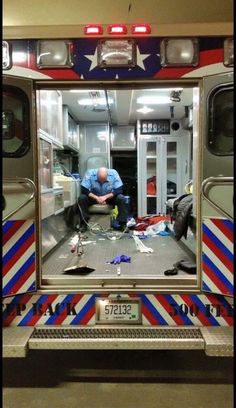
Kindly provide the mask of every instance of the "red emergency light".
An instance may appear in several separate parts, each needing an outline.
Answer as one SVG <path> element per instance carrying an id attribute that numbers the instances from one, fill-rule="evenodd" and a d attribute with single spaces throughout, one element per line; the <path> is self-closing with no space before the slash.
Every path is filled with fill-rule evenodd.
<path id="1" fill-rule="evenodd" d="M 84 34 L 87 35 L 99 35 L 103 34 L 103 27 L 100 25 L 95 25 L 89 24 L 91 25 L 86 25 L 84 28 Z"/>
<path id="2" fill-rule="evenodd" d="M 108 34 L 127 34 L 127 26 L 123 24 L 113 24 L 108 26 Z"/>
<path id="3" fill-rule="evenodd" d="M 151 30 L 150 25 L 146 24 L 133 24 L 131 30 L 132 34 L 150 34 L 151 32 Z"/>

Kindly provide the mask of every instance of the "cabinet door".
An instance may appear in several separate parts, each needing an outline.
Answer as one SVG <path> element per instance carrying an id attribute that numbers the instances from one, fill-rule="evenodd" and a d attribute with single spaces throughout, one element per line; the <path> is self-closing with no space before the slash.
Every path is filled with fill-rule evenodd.
<path id="1" fill-rule="evenodd" d="M 86 128 L 85 135 L 85 153 L 94 154 L 103 154 L 108 152 L 108 145 L 109 139 L 108 141 L 109 136 L 108 131 L 107 124 L 87 124 L 85 130 Z"/>
<path id="2" fill-rule="evenodd" d="M 86 124 L 80 124 L 80 173 L 83 177 L 87 169 L 96 168 L 101 166 L 110 167 L 110 154 L 109 131 L 109 123 L 94 123 L 90 124 L 84 123 Z"/>
<path id="3" fill-rule="evenodd" d="M 139 185 L 139 190 L 138 212 L 140 216 L 156 214 L 166 214 L 166 201 L 184 194 L 184 187 L 189 179 L 189 162 L 190 148 L 189 137 L 179 136 L 180 137 L 162 136 L 154 136 L 150 137 L 140 135 L 139 139 L 138 150 L 139 176 L 138 174 Z"/>
<path id="4" fill-rule="evenodd" d="M 161 158 L 162 154 L 161 153 L 162 148 L 161 141 L 159 137 L 151 138 L 144 138 L 139 141 L 139 201 L 138 205 L 139 209 L 139 215 L 142 216 L 154 214 L 158 214 L 161 210 Z"/>
<path id="5" fill-rule="evenodd" d="M 162 192 L 163 190 L 162 199 L 162 206 L 163 212 L 166 212 L 166 200 L 177 197 L 179 184 L 180 184 L 179 173 L 179 161 L 177 153 L 178 151 L 178 144 L 177 140 L 167 140 L 164 142 L 165 146 L 163 158 L 163 169 Z"/>
<path id="6" fill-rule="evenodd" d="M 37 109 L 38 121 L 38 130 L 44 135 L 48 138 L 50 138 L 55 145 L 60 148 L 63 148 L 62 122 L 62 100 L 61 93 L 56 90 L 37 90 L 37 103 L 38 111 Z"/>
<path id="7" fill-rule="evenodd" d="M 185 193 L 184 188 L 186 184 L 189 180 L 190 174 L 189 172 L 190 168 L 190 142 L 189 135 L 186 136 L 162 138 L 162 200 L 161 212 L 166 212 L 166 201 L 169 199 L 173 199 Z"/>
<path id="8" fill-rule="evenodd" d="M 42 193 L 46 190 L 54 188 L 53 187 L 52 166 L 52 142 L 44 140 L 45 139 L 40 138 L 39 140 L 40 160 L 39 175 L 41 190 Z"/>

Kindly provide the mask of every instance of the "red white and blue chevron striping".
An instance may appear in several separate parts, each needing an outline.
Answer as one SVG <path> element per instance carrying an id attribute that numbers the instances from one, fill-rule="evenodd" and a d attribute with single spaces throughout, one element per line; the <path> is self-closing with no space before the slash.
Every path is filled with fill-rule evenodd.
<path id="1" fill-rule="evenodd" d="M 36 286 L 36 277 L 35 254 L 35 227 L 32 220 L 22 220 L 12 221 L 13 220 L 3 223 L 3 278 L 2 290 L 3 296 L 9 296 L 20 293 L 34 291 Z"/>
<path id="2" fill-rule="evenodd" d="M 204 291 L 222 294 L 224 295 L 233 296 L 233 260 L 234 256 L 233 251 L 233 231 L 234 225 L 232 221 L 225 219 L 220 219 L 212 218 L 210 219 L 204 219 L 203 223 L 202 244 L 202 288 Z"/>
<path id="3" fill-rule="evenodd" d="M 144 326 L 233 326 L 233 310 L 232 306 L 226 298 L 220 295 L 206 294 L 171 294 L 127 294 L 121 296 L 127 298 L 132 297 L 136 297 L 140 298 L 141 302 L 142 322 Z M 95 325 L 95 304 L 96 298 L 113 297 L 116 295 L 92 294 L 94 295 L 82 294 L 70 294 L 64 295 L 52 294 L 36 295 L 24 294 L 9 298 L 4 299 L 3 308 L 3 326 L 27 326 L 50 325 L 66 326 L 69 325 Z"/>

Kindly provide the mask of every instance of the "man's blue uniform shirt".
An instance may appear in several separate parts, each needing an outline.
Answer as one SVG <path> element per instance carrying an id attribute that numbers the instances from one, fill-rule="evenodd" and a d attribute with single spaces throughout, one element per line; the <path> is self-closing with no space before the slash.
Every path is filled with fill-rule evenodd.
<path id="1" fill-rule="evenodd" d="M 123 184 L 117 171 L 113 169 L 107 169 L 107 179 L 104 183 L 100 183 L 98 180 L 97 175 L 98 169 L 91 169 L 86 172 L 86 173 L 81 183 L 81 185 L 97 196 L 103 196 L 109 193 L 113 193 L 116 189 L 123 186 Z"/>

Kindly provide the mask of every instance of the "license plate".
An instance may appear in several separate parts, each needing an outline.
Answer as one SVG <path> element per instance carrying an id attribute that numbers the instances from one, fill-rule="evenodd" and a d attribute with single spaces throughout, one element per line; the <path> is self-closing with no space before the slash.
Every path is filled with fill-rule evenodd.
<path id="1" fill-rule="evenodd" d="M 100 299 L 102 298 L 96 300 L 96 323 L 105 324 L 111 323 L 116 324 L 114 323 L 133 324 L 141 324 L 141 306 L 140 299 L 124 299 L 120 300 L 114 299 Z"/>

